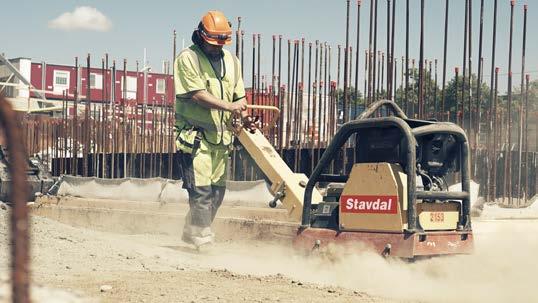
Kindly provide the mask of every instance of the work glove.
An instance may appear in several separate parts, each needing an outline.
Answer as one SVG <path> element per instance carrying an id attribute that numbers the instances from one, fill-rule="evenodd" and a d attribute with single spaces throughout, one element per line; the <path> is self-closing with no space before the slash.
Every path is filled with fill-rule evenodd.
<path id="1" fill-rule="evenodd" d="M 261 128 L 261 121 L 259 120 L 259 116 L 254 116 L 256 117 L 250 116 L 245 116 L 247 117 L 243 117 L 242 123 L 244 128 L 250 132 L 250 133 L 254 134 L 256 130 Z"/>

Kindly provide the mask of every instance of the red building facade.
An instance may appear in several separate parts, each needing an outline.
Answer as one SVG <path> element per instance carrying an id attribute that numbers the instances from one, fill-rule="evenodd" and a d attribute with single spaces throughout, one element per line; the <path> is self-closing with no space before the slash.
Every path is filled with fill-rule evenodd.
<path id="1" fill-rule="evenodd" d="M 144 72 L 116 70 L 114 75 L 112 69 L 104 70 L 100 68 L 89 68 L 90 100 L 93 102 L 100 102 L 113 100 L 117 103 L 121 103 L 125 100 L 140 104 L 144 103 Z M 64 99 L 64 92 L 68 93 L 67 100 L 74 100 L 74 95 L 78 84 L 78 89 L 79 99 L 86 100 L 88 89 L 88 69 L 84 67 L 79 67 L 77 76 L 77 69 L 73 66 L 35 63 L 31 63 L 31 75 L 30 79 L 31 83 L 36 89 L 45 91 L 45 96 L 47 99 L 56 100 Z M 147 104 L 153 104 L 157 105 L 166 104 L 170 105 L 174 103 L 173 80 L 173 76 L 171 75 L 156 73 L 148 73 L 146 85 L 147 89 Z M 126 82 L 124 85 L 124 78 L 126 78 Z M 35 97 L 34 92 L 31 96 Z"/>

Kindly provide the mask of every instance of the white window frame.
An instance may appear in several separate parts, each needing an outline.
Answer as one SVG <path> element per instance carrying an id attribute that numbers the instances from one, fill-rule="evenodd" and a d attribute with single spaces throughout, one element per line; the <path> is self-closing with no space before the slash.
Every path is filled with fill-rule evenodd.
<path id="1" fill-rule="evenodd" d="M 60 70 L 54 70 L 53 73 L 53 80 L 54 78 L 53 86 L 53 90 L 55 94 L 61 94 L 70 87 L 70 71 Z M 62 75 L 64 75 L 66 79 L 66 84 L 61 84 L 57 83 L 57 78 L 62 77 Z"/>
<path id="2" fill-rule="evenodd" d="M 137 88 L 138 78 L 135 76 L 127 76 L 126 94 L 126 98 L 129 99 L 136 99 L 137 95 Z M 121 89 L 121 94 L 120 98 L 123 98 L 124 82 L 124 76 L 122 76 L 120 85 Z"/>
<path id="3" fill-rule="evenodd" d="M 93 89 L 102 89 L 102 85 L 103 77 L 101 74 L 95 73 L 90 73 L 90 88 Z M 91 82 L 92 77 L 92 75 L 94 79 L 94 83 L 92 85 L 92 80 Z"/>
<path id="4" fill-rule="evenodd" d="M 165 94 L 166 92 L 166 79 L 156 79 L 156 93 L 159 94 Z"/>

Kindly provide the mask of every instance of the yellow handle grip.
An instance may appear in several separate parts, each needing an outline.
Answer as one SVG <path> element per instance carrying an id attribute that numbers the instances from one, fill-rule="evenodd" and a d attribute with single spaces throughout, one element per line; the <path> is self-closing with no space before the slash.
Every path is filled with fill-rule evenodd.
<path id="1" fill-rule="evenodd" d="M 275 112 L 275 114 L 272 119 L 262 131 L 266 131 L 270 129 L 275 126 L 276 123 L 280 117 L 281 112 L 280 109 L 274 106 L 258 105 L 252 105 L 248 104 L 246 108 L 251 109 L 266 110 Z"/>

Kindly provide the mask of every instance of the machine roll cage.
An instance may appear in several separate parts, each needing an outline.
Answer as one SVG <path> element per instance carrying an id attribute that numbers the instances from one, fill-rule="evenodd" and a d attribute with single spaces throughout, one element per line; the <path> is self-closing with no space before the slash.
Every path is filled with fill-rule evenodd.
<path id="1" fill-rule="evenodd" d="M 305 189 L 301 228 L 306 228 L 311 226 L 312 192 L 317 182 L 346 182 L 349 176 L 322 174 L 334 158 L 337 153 L 352 135 L 367 129 L 393 127 L 399 129 L 404 138 L 404 150 L 406 159 L 405 170 L 408 176 L 407 181 L 407 213 L 408 227 L 404 232 L 409 233 L 424 233 L 417 218 L 417 199 L 434 199 L 443 201 L 452 200 L 461 200 L 462 204 L 459 213 L 458 231 L 471 231 L 470 206 L 470 177 L 469 146 L 467 137 L 463 129 L 453 123 L 445 122 L 434 122 L 413 128 L 405 121 L 410 121 L 404 113 L 395 102 L 388 100 L 381 100 L 372 104 L 355 120 L 343 124 L 323 154 L 311 175 Z M 416 190 L 416 154 L 417 138 L 432 134 L 448 134 L 453 135 L 459 148 L 460 158 L 459 162 L 461 175 L 462 191 L 457 192 Z M 382 107 L 390 109 L 394 116 L 375 118 L 370 117 Z"/>

